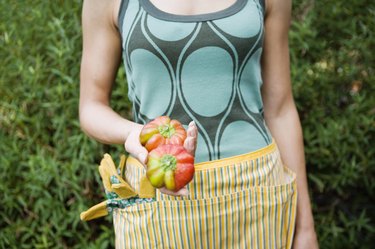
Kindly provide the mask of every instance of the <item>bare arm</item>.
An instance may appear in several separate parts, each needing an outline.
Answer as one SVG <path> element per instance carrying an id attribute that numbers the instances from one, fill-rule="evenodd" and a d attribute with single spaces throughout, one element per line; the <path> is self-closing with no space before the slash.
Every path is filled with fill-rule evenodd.
<path id="1" fill-rule="evenodd" d="M 112 86 L 117 73 L 121 58 L 121 39 L 116 24 L 120 0 L 85 0 L 83 4 L 82 18 L 83 36 L 83 50 L 80 77 L 80 95 L 79 112 L 80 122 L 82 129 L 86 134 L 103 143 L 114 144 L 124 144 L 126 151 L 138 158 L 139 161 L 145 165 L 147 158 L 147 150 L 139 143 L 139 134 L 143 125 L 132 122 L 122 117 L 113 110 L 110 106 L 110 101 Z M 196 146 L 197 129 L 194 123 L 190 123 L 187 131 L 188 135 L 184 145 L 188 152 L 194 154 Z M 186 187 L 175 193 L 164 188 L 159 189 L 165 194 L 178 195 L 188 195 Z"/>
<path id="2" fill-rule="evenodd" d="M 264 85 L 263 83 L 262 93 L 264 104 L 264 113 L 266 122 L 279 147 L 283 162 L 297 174 L 297 188 L 298 192 L 297 209 L 296 234 L 293 248 L 307 248 L 306 243 L 310 242 L 311 248 L 318 248 L 314 228 L 314 224 L 308 192 L 305 163 L 303 139 L 301 126 L 299 118 L 292 94 L 290 75 L 290 69 L 288 39 L 288 34 L 291 18 L 291 0 L 268 0 L 266 4 L 267 8 L 265 24 L 265 37 L 262 64 L 263 69 L 262 74 Z M 300 240 L 304 242 L 304 247 L 300 244 Z"/>
<path id="3" fill-rule="evenodd" d="M 115 5 L 120 1 L 85 0 L 83 4 L 82 17 L 83 39 L 83 51 L 81 64 L 80 81 L 80 98 L 79 109 L 81 126 L 84 132 L 90 136 L 101 142 L 111 144 L 123 144 L 131 131 L 135 129 L 140 129 L 141 125 L 136 124 L 123 118 L 111 109 L 110 104 L 109 106 L 112 86 L 120 63 L 121 55 L 121 50 L 120 37 L 115 22 L 117 13 L 114 13 Z"/>

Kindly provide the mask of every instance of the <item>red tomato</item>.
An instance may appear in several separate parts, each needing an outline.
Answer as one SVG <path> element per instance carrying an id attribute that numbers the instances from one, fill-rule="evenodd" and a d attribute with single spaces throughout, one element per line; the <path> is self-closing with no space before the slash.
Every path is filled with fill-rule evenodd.
<path id="1" fill-rule="evenodd" d="M 155 149 L 150 152 L 148 156 L 147 168 L 147 172 L 146 174 L 152 185 L 157 188 L 164 187 L 164 186 L 168 189 L 173 191 L 177 191 L 189 183 L 193 178 L 195 170 L 194 167 L 194 157 L 186 151 L 185 147 L 178 145 L 166 144 L 168 145 L 162 145 Z"/>
<path id="2" fill-rule="evenodd" d="M 183 145 L 185 139 L 186 139 L 187 135 L 186 131 L 180 122 L 176 120 L 172 120 L 166 116 L 161 116 L 146 124 L 143 128 L 140 134 L 140 141 L 143 146 L 149 151 L 154 149 L 161 145 L 168 144 L 172 144 Z"/>

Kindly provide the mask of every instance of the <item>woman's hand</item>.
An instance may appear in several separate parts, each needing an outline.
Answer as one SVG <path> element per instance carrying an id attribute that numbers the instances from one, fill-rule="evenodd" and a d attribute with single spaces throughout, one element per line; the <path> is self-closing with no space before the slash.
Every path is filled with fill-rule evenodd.
<path id="1" fill-rule="evenodd" d="M 145 147 L 142 146 L 139 139 L 140 133 L 144 125 L 140 125 L 136 127 L 131 131 L 130 131 L 124 145 L 125 146 L 125 150 L 141 162 L 146 169 L 146 165 L 148 152 Z"/>
<path id="2" fill-rule="evenodd" d="M 145 147 L 142 146 L 139 140 L 139 136 L 143 126 L 139 125 L 129 133 L 125 143 L 125 150 L 131 154 L 140 161 L 147 170 L 147 158 L 148 152 Z M 194 156 L 196 148 L 197 140 L 197 136 L 198 130 L 193 120 L 189 125 L 187 131 L 187 138 L 185 139 L 184 146 L 189 153 Z M 186 196 L 189 194 L 187 188 L 185 187 L 176 192 L 169 190 L 164 187 L 160 188 L 160 192 L 171 195 L 176 196 Z"/>

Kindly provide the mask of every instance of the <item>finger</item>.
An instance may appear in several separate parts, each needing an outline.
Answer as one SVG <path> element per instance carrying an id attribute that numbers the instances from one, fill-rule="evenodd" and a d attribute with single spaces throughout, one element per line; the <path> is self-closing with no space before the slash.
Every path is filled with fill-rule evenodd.
<path id="1" fill-rule="evenodd" d="M 143 147 L 139 141 L 139 133 L 135 132 L 132 132 L 128 137 L 124 144 L 125 148 L 126 151 L 136 158 L 146 167 L 147 159 L 148 152 L 145 147 Z"/>
<path id="2" fill-rule="evenodd" d="M 140 152 L 137 157 L 140 162 L 145 166 L 147 162 L 147 157 L 148 155 L 146 151 L 146 153 L 144 152 Z"/>
<path id="3" fill-rule="evenodd" d="M 125 144 L 126 151 L 128 152 L 139 160 L 142 164 L 146 164 L 147 162 L 147 158 L 148 152 L 144 147 L 139 144 L 132 142 L 128 142 L 130 143 Z"/>
<path id="4" fill-rule="evenodd" d="M 186 187 L 184 187 L 178 191 L 173 191 L 169 190 L 164 187 L 159 189 L 161 190 L 160 191 L 165 194 L 176 196 L 188 196 L 189 194 L 189 193 Z"/>
<path id="5" fill-rule="evenodd" d="M 197 137 L 197 132 L 198 134 L 197 127 L 194 121 L 191 121 L 189 124 L 187 131 L 187 136 L 190 137 Z"/>
<path id="6" fill-rule="evenodd" d="M 196 145 L 196 137 L 187 137 L 184 142 L 184 147 L 187 151 L 190 154 L 194 156 L 195 155 Z"/>
<path id="7" fill-rule="evenodd" d="M 194 157 L 196 148 L 197 140 L 197 135 L 198 131 L 196 125 L 194 121 L 191 121 L 189 124 L 187 131 L 187 137 L 184 142 L 184 146 L 187 151 L 192 155 L 193 155 Z"/>

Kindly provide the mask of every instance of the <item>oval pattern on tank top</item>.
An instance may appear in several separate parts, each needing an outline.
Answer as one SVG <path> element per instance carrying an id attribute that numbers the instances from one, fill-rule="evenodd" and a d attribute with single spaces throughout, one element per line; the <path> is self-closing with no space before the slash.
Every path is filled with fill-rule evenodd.
<path id="1" fill-rule="evenodd" d="M 258 49 L 252 56 L 247 63 L 242 73 L 239 86 L 240 86 L 240 91 L 242 99 L 246 105 L 248 109 L 249 109 L 253 112 L 259 112 L 263 105 L 262 103 L 261 94 L 260 88 L 262 83 L 260 68 L 255 65 L 260 64 L 260 57 L 263 49 Z M 254 87 L 255 84 L 258 87 Z"/>
<path id="2" fill-rule="evenodd" d="M 267 145 L 267 144 L 263 138 L 252 125 L 247 122 L 243 121 L 234 121 L 225 128 L 220 141 L 220 147 L 225 147 L 226 144 L 231 144 L 231 150 L 235 150 L 238 154 L 242 154 L 246 153 L 250 150 L 252 151 L 260 148 Z M 221 150 L 220 155 L 223 158 L 227 157 L 232 156 L 232 152 L 225 150 Z"/>
<path id="3" fill-rule="evenodd" d="M 139 9 L 139 4 L 137 0 L 130 5 L 127 5 L 127 9 L 125 13 L 124 12 L 123 20 L 120 19 L 119 21 L 120 27 L 120 31 L 127 34 L 130 32 L 132 24 L 136 17 L 138 11 L 136 10 Z M 125 46 L 125 44 L 124 44 L 126 39 L 123 39 L 123 46 Z M 127 0 L 122 0 L 123 2 Z M 121 9 L 120 12 L 121 14 Z"/>
<path id="4" fill-rule="evenodd" d="M 160 20 L 148 14 L 147 19 L 147 24 L 150 31 L 154 36 L 162 40 L 167 41 L 177 41 L 182 39 L 186 37 L 193 32 L 194 29 L 196 25 L 195 23 L 181 23 L 171 22 Z M 162 27 L 164 28 L 159 28 Z"/>
<path id="5" fill-rule="evenodd" d="M 167 69 L 161 60 L 151 52 L 143 49 L 138 49 L 131 52 L 130 59 L 132 65 L 134 77 L 134 81 L 137 82 L 137 86 L 135 90 L 135 94 L 142 104 L 140 111 L 149 118 L 153 119 L 160 115 L 160 113 L 164 113 L 169 105 L 172 94 L 171 80 Z M 140 73 L 146 68 L 152 71 L 152 74 L 144 74 Z M 143 94 L 149 90 L 147 89 L 152 89 L 152 97 Z M 142 65 L 142 67 L 138 66 Z"/>
<path id="6" fill-rule="evenodd" d="M 232 66 L 233 68 L 231 57 L 224 49 L 217 47 L 205 47 L 195 51 L 191 54 L 188 57 L 184 63 L 181 74 L 182 93 L 188 104 L 195 112 L 202 116 L 209 117 L 216 115 L 225 110 L 228 105 L 231 96 L 233 79 Z M 220 99 L 216 97 L 220 95 Z"/>
<path id="7" fill-rule="evenodd" d="M 197 141 L 196 152 L 195 154 L 196 162 L 200 161 L 200 162 L 204 161 L 208 161 L 209 159 L 209 152 L 206 144 L 203 137 L 198 132 Z"/>

